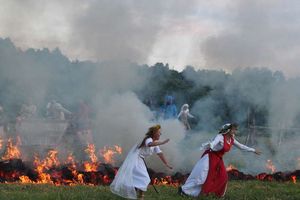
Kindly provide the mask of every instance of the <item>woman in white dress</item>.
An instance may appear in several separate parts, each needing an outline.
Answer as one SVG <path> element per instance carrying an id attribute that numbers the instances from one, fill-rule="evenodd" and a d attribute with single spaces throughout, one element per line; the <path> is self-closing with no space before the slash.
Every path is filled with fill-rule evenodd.
<path id="1" fill-rule="evenodd" d="M 144 158 L 153 154 L 156 153 L 162 161 L 168 168 L 172 169 L 172 168 L 165 159 L 164 155 L 158 146 L 168 143 L 169 139 L 163 141 L 159 141 L 161 133 L 160 131 L 161 127 L 160 125 L 156 125 L 149 128 L 143 140 L 140 144 L 134 146 L 130 151 L 127 156 L 122 165 L 119 169 L 113 181 L 110 186 L 111 191 L 116 194 L 125 198 L 134 199 L 144 199 L 144 192 L 147 191 L 147 188 L 151 180 L 150 179 L 145 163 Z"/>
<path id="2" fill-rule="evenodd" d="M 219 133 L 212 142 L 208 142 L 203 145 L 204 152 L 200 160 L 197 162 L 188 178 L 185 183 L 185 184 L 178 188 L 178 193 L 181 195 L 196 197 L 200 195 L 200 194 L 204 195 L 213 194 L 219 197 L 224 196 L 226 191 L 228 178 L 226 168 L 223 161 L 223 155 L 227 152 L 229 152 L 232 146 L 236 146 L 238 148 L 249 152 L 253 152 L 259 155 L 261 152 L 252 148 L 251 148 L 239 143 L 234 137 L 236 133 L 237 129 L 237 124 L 225 124 L 222 128 Z"/>
<path id="3" fill-rule="evenodd" d="M 186 130 L 190 130 L 191 129 L 190 125 L 188 121 L 188 118 L 196 118 L 191 114 L 190 114 L 189 110 L 189 106 L 188 104 L 184 104 L 181 108 L 181 110 L 177 117 L 183 124 L 185 126 Z"/>

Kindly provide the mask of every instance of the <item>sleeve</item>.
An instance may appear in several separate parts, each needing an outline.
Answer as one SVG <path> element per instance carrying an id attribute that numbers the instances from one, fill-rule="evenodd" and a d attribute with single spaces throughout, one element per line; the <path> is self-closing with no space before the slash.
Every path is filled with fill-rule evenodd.
<path id="1" fill-rule="evenodd" d="M 159 146 L 155 146 L 154 148 L 154 152 L 157 154 L 162 152 Z"/>
<path id="2" fill-rule="evenodd" d="M 153 139 L 151 138 L 147 138 L 145 142 L 145 146 L 148 147 L 150 143 L 154 142 L 153 141 Z"/>
<path id="3" fill-rule="evenodd" d="M 251 148 L 238 142 L 235 138 L 234 140 L 234 146 L 235 146 L 240 149 L 246 151 L 251 152 L 255 152 L 255 149 L 253 148 Z"/>
<path id="4" fill-rule="evenodd" d="M 180 112 L 177 116 L 177 118 L 180 118 L 182 114 L 182 111 L 180 111 Z"/>
<path id="5" fill-rule="evenodd" d="M 209 145 L 209 147 L 213 150 L 218 150 L 220 149 L 216 149 L 216 145 L 217 147 L 221 142 L 223 139 L 223 135 L 220 134 L 219 133 Z"/>
<path id="6" fill-rule="evenodd" d="M 190 118 L 194 118 L 194 116 L 188 112 L 187 114 Z"/>
<path id="7" fill-rule="evenodd" d="M 58 107 L 59 109 L 60 110 L 65 113 L 70 114 L 71 114 L 71 112 L 63 107 L 60 103 Z"/>

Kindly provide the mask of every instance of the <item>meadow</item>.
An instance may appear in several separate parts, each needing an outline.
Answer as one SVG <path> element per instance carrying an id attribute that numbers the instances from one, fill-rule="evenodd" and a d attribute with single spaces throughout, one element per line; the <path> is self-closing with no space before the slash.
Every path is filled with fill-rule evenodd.
<path id="1" fill-rule="evenodd" d="M 65 186 L 58 186 L 43 184 L 0 184 L 0 199 L 13 200 L 25 200 L 29 199 L 40 200 L 94 200 L 118 200 L 123 199 L 111 193 L 108 186 L 89 186 L 85 185 Z M 300 184 L 298 183 L 287 182 L 283 183 L 277 182 L 251 181 L 230 181 L 228 187 L 225 197 L 221 198 L 217 198 L 213 196 L 202 197 L 197 199 L 210 200 L 214 199 L 235 200 L 292 200 L 300 199 Z M 194 198 L 182 197 L 177 194 L 177 188 L 170 186 L 156 186 L 160 194 L 156 193 L 152 186 L 151 185 L 145 195 L 145 199 L 173 200 L 188 199 L 196 199 Z"/>

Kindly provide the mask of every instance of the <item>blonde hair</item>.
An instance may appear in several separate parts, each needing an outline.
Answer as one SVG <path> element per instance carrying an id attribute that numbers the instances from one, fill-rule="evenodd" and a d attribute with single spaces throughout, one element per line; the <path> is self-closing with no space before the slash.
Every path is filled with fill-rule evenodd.
<path id="1" fill-rule="evenodd" d="M 161 126 L 158 124 L 149 128 L 148 129 L 147 133 L 146 133 L 144 138 L 142 142 L 139 146 L 138 148 L 140 148 L 146 145 L 145 144 L 146 139 L 151 138 L 153 137 L 156 132 L 160 129 L 161 129 Z"/>

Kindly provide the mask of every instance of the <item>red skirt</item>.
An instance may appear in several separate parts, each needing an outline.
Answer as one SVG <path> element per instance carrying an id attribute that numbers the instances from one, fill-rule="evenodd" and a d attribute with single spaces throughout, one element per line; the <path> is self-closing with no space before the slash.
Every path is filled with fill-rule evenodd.
<path id="1" fill-rule="evenodd" d="M 206 195 L 210 194 L 214 194 L 219 197 L 225 196 L 224 195 L 226 190 L 228 178 L 227 172 L 223 161 L 222 156 L 219 155 L 215 152 L 210 151 L 209 153 L 208 151 L 209 157 L 209 169 L 206 181 L 205 182 L 202 186 L 202 188 L 201 193 Z"/>

